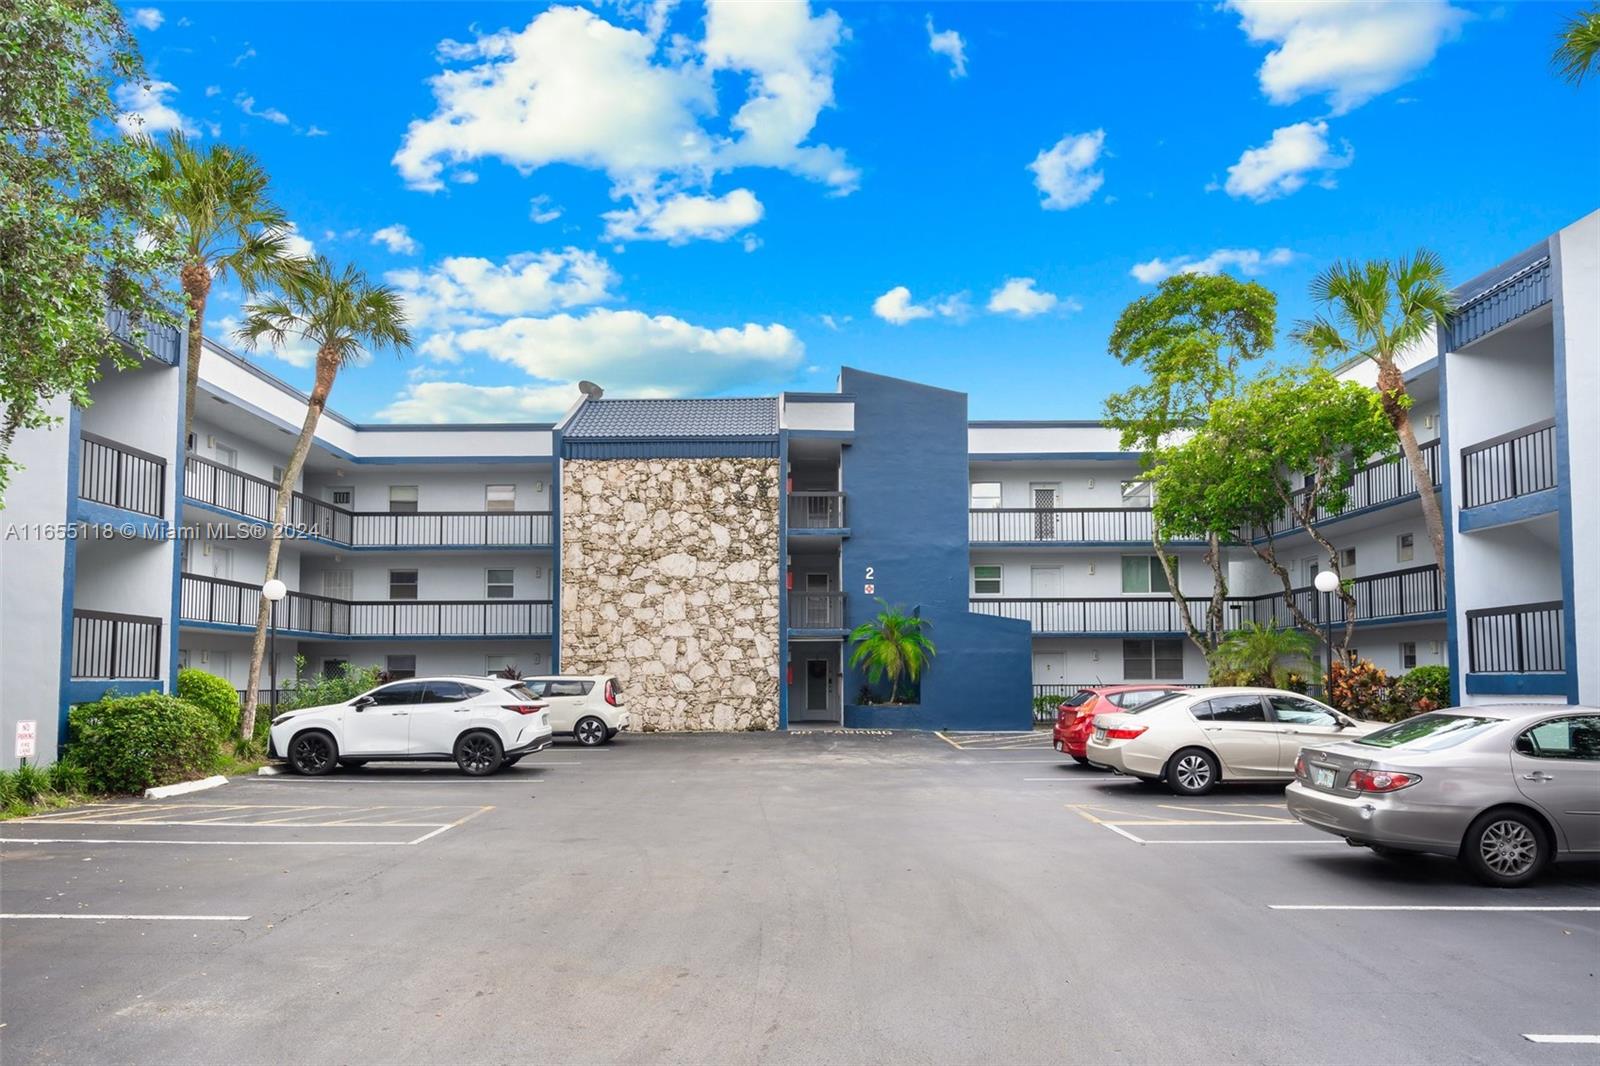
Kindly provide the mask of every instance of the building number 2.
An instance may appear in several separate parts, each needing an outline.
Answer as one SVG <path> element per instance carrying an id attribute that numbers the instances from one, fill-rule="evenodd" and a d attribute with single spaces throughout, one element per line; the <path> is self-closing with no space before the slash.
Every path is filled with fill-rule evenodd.
<path id="1" fill-rule="evenodd" d="M 875 591 L 874 579 L 875 575 L 875 568 L 871 566 L 865 567 L 865 575 L 864 594 L 869 595 L 873 595 Z"/>

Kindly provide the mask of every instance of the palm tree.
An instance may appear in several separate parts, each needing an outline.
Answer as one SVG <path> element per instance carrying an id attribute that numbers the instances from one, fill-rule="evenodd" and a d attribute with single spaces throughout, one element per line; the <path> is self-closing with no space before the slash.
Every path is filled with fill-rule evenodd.
<path id="1" fill-rule="evenodd" d="M 285 465 L 277 489 L 264 581 L 275 578 L 290 499 L 339 369 L 366 351 L 409 348 L 412 343 L 403 299 L 389 286 L 374 285 L 353 264 L 337 275 L 327 257 L 322 257 L 279 280 L 282 294 L 245 306 L 245 322 L 235 335 L 246 349 L 253 351 L 262 340 L 277 348 L 293 337 L 316 345 L 315 377 L 300 433 Z M 253 734 L 258 688 L 271 606 L 263 597 L 258 614 L 241 723 L 241 736 L 248 740 Z"/>
<path id="2" fill-rule="evenodd" d="M 1230 674 L 1240 675 L 1244 684 L 1283 687 L 1290 674 L 1304 672 L 1311 675 L 1316 669 L 1315 643 L 1310 637 L 1296 629 L 1278 627 L 1275 621 L 1265 623 L 1245 622 L 1241 629 L 1229 633 L 1212 654 L 1213 665 Z"/>
<path id="3" fill-rule="evenodd" d="M 1444 525 L 1436 493 L 1424 490 L 1432 483 L 1410 419 L 1411 400 L 1397 359 L 1407 347 L 1421 340 L 1431 327 L 1440 327 L 1454 308 L 1454 299 L 1446 284 L 1442 260 L 1434 253 L 1422 248 L 1413 257 L 1398 260 L 1334 263 L 1312 281 L 1309 292 L 1324 313 L 1298 324 L 1291 335 L 1319 357 L 1330 356 L 1342 360 L 1356 355 L 1370 360 L 1378 366 L 1377 384 L 1386 417 L 1393 426 L 1419 492 L 1439 575 L 1444 576 Z"/>
<path id="4" fill-rule="evenodd" d="M 878 599 L 882 609 L 877 617 L 856 627 L 850 634 L 850 641 L 856 645 L 850 659 L 851 666 L 863 667 L 869 681 L 877 685 L 886 675 L 891 683 L 890 702 L 898 702 L 898 686 L 902 675 L 913 684 L 918 680 L 927 663 L 935 654 L 935 648 L 924 631 L 931 626 L 928 621 L 918 616 L 904 614 L 900 607 L 890 607 L 884 600 Z"/>
<path id="5" fill-rule="evenodd" d="M 208 297 L 214 282 L 233 275 L 249 293 L 305 263 L 288 256 L 287 236 L 288 220 L 283 210 L 267 196 L 268 174 L 251 154 L 216 143 L 203 151 L 177 132 L 157 151 L 154 181 L 160 192 L 162 218 L 181 248 L 180 283 L 188 305 L 188 356 L 184 429 L 186 441 L 192 428 L 202 350 L 202 341 Z"/>
<path id="6" fill-rule="evenodd" d="M 1586 11 L 1569 17 L 1558 35 L 1559 44 L 1552 58 L 1552 63 L 1562 78 L 1577 86 L 1581 85 L 1600 51 L 1600 6 L 1592 6 Z"/>

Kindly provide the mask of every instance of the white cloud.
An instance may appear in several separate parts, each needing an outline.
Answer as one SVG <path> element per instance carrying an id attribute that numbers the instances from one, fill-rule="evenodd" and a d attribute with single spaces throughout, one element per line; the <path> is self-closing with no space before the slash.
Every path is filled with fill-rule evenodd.
<path id="1" fill-rule="evenodd" d="M 739 187 L 720 197 L 675 194 L 664 200 L 657 200 L 652 196 L 641 196 L 635 207 L 604 213 L 606 223 L 605 238 L 615 240 L 659 240 L 681 245 L 693 239 L 725 240 L 760 220 L 764 212 L 763 206 L 750 190 Z"/>
<path id="2" fill-rule="evenodd" d="M 537 224 L 544 224 L 557 220 L 562 214 L 562 209 L 554 204 L 548 195 L 541 194 L 532 198 L 530 202 L 530 220 Z"/>
<path id="3" fill-rule="evenodd" d="M 207 85 L 204 91 L 204 95 L 209 99 L 218 95 L 223 91 L 219 85 Z"/>
<path id="4" fill-rule="evenodd" d="M 437 104 L 431 117 L 412 121 L 392 161 L 408 185 L 426 191 L 442 190 L 447 171 L 481 159 L 497 159 L 525 173 L 556 162 L 603 171 L 611 181 L 614 198 L 629 202 L 644 233 L 650 209 L 687 196 L 708 202 L 728 199 L 711 195 L 708 185 L 717 174 L 748 166 L 782 169 L 820 183 L 837 193 L 852 191 L 859 177 L 839 150 L 809 141 L 820 112 L 833 104 L 833 64 L 845 28 L 832 11 L 813 17 L 806 2 L 749 4 L 710 0 L 701 42 L 677 38 L 664 50 L 657 40 L 670 5 L 653 4 L 643 11 L 650 25 L 645 32 L 612 23 L 583 8 L 553 7 L 534 17 L 523 29 L 480 34 L 472 42 L 443 42 L 441 59 L 474 64 L 441 72 L 429 81 Z M 743 103 L 724 124 L 712 124 L 719 112 L 715 77 L 742 76 Z"/>
<path id="5" fill-rule="evenodd" d="M 373 233 L 370 242 L 376 244 L 380 243 L 386 246 L 391 253 L 406 255 L 416 255 L 422 247 L 409 233 L 405 225 L 397 223 L 379 229 Z"/>
<path id="6" fill-rule="evenodd" d="M 243 51 L 234 58 L 231 65 L 236 68 L 245 62 L 258 56 L 256 50 L 247 43 Z"/>
<path id="7" fill-rule="evenodd" d="M 1292 194 L 1305 185 L 1309 175 L 1316 173 L 1318 182 L 1326 187 L 1334 187 L 1332 172 L 1350 165 L 1355 153 L 1347 141 L 1342 143 L 1342 155 L 1332 151 L 1328 143 L 1328 124 L 1324 121 L 1298 123 L 1275 130 L 1266 145 L 1245 150 L 1237 163 L 1229 167 L 1224 188 L 1230 196 L 1248 198 L 1256 202 L 1263 202 Z"/>
<path id="8" fill-rule="evenodd" d="M 1143 284 L 1154 284 L 1178 273 L 1216 274 L 1230 269 L 1244 275 L 1255 275 L 1270 267 L 1286 265 L 1294 259 L 1294 253 L 1286 247 L 1279 247 L 1265 252 L 1254 249 L 1219 249 L 1200 259 L 1182 255 L 1169 260 L 1157 258 L 1134 265 L 1130 271 L 1131 275 Z"/>
<path id="9" fill-rule="evenodd" d="M 129 21 L 137 27 L 152 31 L 158 29 L 164 22 L 164 15 L 159 9 L 151 7 L 134 8 L 129 14 Z"/>
<path id="10" fill-rule="evenodd" d="M 1241 16 L 1241 27 L 1253 43 L 1277 45 L 1266 57 L 1258 73 L 1261 89 L 1272 103 L 1289 104 L 1308 95 L 1326 93 L 1335 114 L 1343 113 L 1407 81 L 1430 63 L 1441 44 L 1457 37 L 1469 13 L 1442 0 L 1411 0 L 1399 3 L 1358 0 L 1336 3 L 1313 0 L 1227 0 L 1227 5 Z"/>
<path id="11" fill-rule="evenodd" d="M 461 382 L 422 380 L 413 383 L 389 405 L 377 413 L 377 418 L 386 422 L 431 424 L 554 421 L 580 397 L 575 382 L 542 386 L 479 386 Z"/>
<path id="12" fill-rule="evenodd" d="M 610 299 L 617 276 L 606 261 L 593 253 L 570 247 L 559 251 L 517 253 L 498 264 L 480 257 L 449 257 L 427 269 L 407 269 L 388 272 L 384 278 L 405 296 L 413 328 L 436 329 L 488 326 L 497 318 L 527 315 L 597 303 Z"/>
<path id="13" fill-rule="evenodd" d="M 299 232 L 296 223 L 290 222 L 279 231 L 284 238 L 284 249 L 287 256 L 308 258 L 315 255 L 314 242 Z"/>
<path id="14" fill-rule="evenodd" d="M 894 325 L 903 325 L 917 319 L 931 317 L 934 313 L 931 308 L 912 303 L 909 287 L 904 286 L 896 286 L 875 299 L 871 307 L 874 314 Z"/>
<path id="15" fill-rule="evenodd" d="M 1105 135 L 1103 128 L 1086 133 L 1065 135 L 1051 148 L 1040 152 L 1027 168 L 1034 173 L 1036 186 L 1043 195 L 1042 207 L 1051 210 L 1064 210 L 1086 203 L 1104 183 L 1104 175 L 1094 168 L 1103 150 Z"/>
<path id="16" fill-rule="evenodd" d="M 180 131 L 192 136 L 198 131 L 193 122 L 169 103 L 167 98 L 179 91 L 171 82 L 157 80 L 145 83 L 124 83 L 115 87 L 114 98 L 120 110 L 116 118 L 116 124 L 124 133 L 151 135 L 163 132 Z"/>
<path id="17" fill-rule="evenodd" d="M 1036 279 L 1029 277 L 1007 279 L 1001 287 L 993 291 L 986 307 L 991 313 L 1008 313 L 1023 317 L 1029 317 L 1049 311 L 1056 307 L 1060 301 L 1057 295 L 1036 289 Z"/>
<path id="18" fill-rule="evenodd" d="M 926 21 L 930 49 L 933 53 L 949 57 L 951 64 L 950 77 L 954 79 L 966 76 L 965 42 L 958 32 L 953 30 L 937 31 L 930 14 Z"/>
<path id="19" fill-rule="evenodd" d="M 317 137 L 328 136 L 328 131 L 323 129 L 315 124 L 313 124 L 304 130 L 305 137 Z"/>
<path id="20" fill-rule="evenodd" d="M 235 95 L 234 101 L 241 111 L 251 117 L 259 118 L 278 125 L 291 125 L 291 119 L 279 109 L 272 107 L 257 109 L 255 97 L 246 93 L 242 92 Z"/>

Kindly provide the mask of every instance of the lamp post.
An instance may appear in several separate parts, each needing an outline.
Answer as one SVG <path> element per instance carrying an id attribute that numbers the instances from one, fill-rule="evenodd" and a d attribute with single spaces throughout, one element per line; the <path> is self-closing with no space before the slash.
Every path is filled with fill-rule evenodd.
<path id="1" fill-rule="evenodd" d="M 277 604 L 285 597 L 287 590 L 285 583 L 273 577 L 262 585 L 261 595 L 269 602 L 270 624 L 270 634 L 269 655 L 270 717 L 276 718 L 277 689 L 276 682 L 276 652 Z"/>
<path id="2" fill-rule="evenodd" d="M 1321 570 L 1314 576 L 1314 587 L 1323 597 L 1328 606 L 1326 610 L 1322 610 L 1322 603 L 1319 603 L 1319 611 L 1323 614 L 1326 655 L 1326 664 L 1323 689 L 1324 700 L 1328 697 L 1328 676 L 1331 672 L 1332 662 L 1332 648 L 1331 631 L 1332 625 L 1330 596 L 1340 588 L 1341 582 L 1339 575 L 1331 570 Z"/>

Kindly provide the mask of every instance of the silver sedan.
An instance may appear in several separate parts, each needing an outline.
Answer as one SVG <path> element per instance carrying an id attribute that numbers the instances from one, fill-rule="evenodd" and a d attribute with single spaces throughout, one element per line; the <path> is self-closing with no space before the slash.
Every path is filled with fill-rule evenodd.
<path id="1" fill-rule="evenodd" d="M 1301 822 L 1388 857 L 1424 852 L 1457 857 L 1483 882 L 1505 888 L 1529 883 L 1551 860 L 1600 858 L 1600 709 L 1546 704 L 1456 708 L 1420 715 L 1349 742 L 1304 747 L 1295 765 L 1295 780 L 1287 789 L 1288 809 Z"/>

